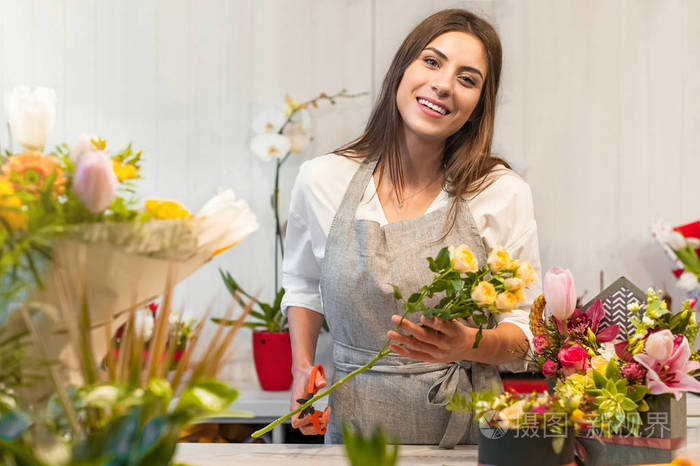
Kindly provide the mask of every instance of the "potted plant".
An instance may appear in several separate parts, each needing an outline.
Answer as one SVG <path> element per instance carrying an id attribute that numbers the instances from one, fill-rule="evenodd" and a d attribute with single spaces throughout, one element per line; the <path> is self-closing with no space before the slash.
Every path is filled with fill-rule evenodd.
<path id="1" fill-rule="evenodd" d="M 286 319 L 281 310 L 281 301 L 285 291 L 283 287 L 279 289 L 272 304 L 257 301 L 258 310 L 251 310 L 248 321 L 243 325 L 253 330 L 253 352 L 256 372 L 262 389 L 270 391 L 284 391 L 290 388 L 292 381 L 292 375 L 291 368 L 292 362 L 290 337 Z M 249 299 L 253 299 L 251 295 L 244 291 L 228 272 L 220 270 L 221 276 L 228 290 L 236 300 L 240 300 L 241 294 Z M 216 322 L 228 324 L 220 319 L 212 319 Z"/>

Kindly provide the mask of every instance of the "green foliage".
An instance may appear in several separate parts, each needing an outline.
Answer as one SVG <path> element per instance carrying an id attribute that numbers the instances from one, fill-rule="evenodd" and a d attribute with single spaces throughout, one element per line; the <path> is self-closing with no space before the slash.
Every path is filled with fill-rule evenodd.
<path id="1" fill-rule="evenodd" d="M 398 445 L 387 445 L 387 441 L 383 430 L 380 426 L 376 426 L 370 435 L 366 437 L 359 431 L 356 432 L 349 426 L 343 423 L 342 430 L 343 439 L 347 456 L 351 466 L 393 466 L 397 464 L 399 456 L 398 453 L 399 448 Z"/>
<path id="2" fill-rule="evenodd" d="M 251 310 L 249 314 L 253 319 L 243 325 L 256 331 L 279 332 L 288 332 L 287 320 L 284 316 L 281 310 L 281 302 L 285 292 L 283 287 L 277 293 L 273 303 L 269 304 L 257 301 L 260 311 Z M 244 290 L 240 286 L 233 278 L 229 272 L 219 269 L 220 274 L 224 282 L 227 289 L 238 303 L 243 305 L 241 295 L 253 300 L 254 298 Z M 232 325 L 234 321 L 225 321 L 222 319 L 215 318 L 211 320 L 220 324 L 228 325 Z"/>
<path id="3" fill-rule="evenodd" d="M 635 435 L 639 435 L 639 428 L 641 424 L 641 419 L 639 412 L 645 410 L 646 404 L 643 399 L 648 392 L 646 385 L 630 385 L 627 379 L 621 376 L 617 363 L 613 360 L 607 364 L 605 374 L 593 368 L 593 377 L 594 387 L 586 389 L 586 394 L 594 397 L 594 405 L 597 409 L 599 416 L 597 427 L 606 435 L 620 433 L 624 430 Z"/>

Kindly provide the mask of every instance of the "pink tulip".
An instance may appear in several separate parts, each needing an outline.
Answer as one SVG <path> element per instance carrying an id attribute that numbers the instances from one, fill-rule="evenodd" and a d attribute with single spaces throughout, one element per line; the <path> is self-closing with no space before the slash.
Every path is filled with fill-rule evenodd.
<path id="1" fill-rule="evenodd" d="M 118 183 L 113 167 L 113 162 L 105 151 L 90 151 L 83 154 L 78 163 L 73 179 L 72 186 L 77 196 L 83 203 L 89 211 L 95 214 L 102 212 L 111 204 L 115 197 Z"/>
<path id="2" fill-rule="evenodd" d="M 545 275 L 543 282 L 543 293 L 548 307 L 551 313 L 557 320 L 562 321 L 566 320 L 573 314 L 576 304 L 576 291 L 573 276 L 569 270 L 556 267 L 552 267 Z"/>
<path id="3" fill-rule="evenodd" d="M 635 354 L 634 359 L 647 369 L 646 379 L 650 394 L 655 395 L 669 393 L 673 394 L 678 401 L 684 391 L 700 392 L 700 383 L 689 374 L 700 369 L 700 362 L 689 360 L 691 352 L 687 339 L 684 337 L 679 345 L 674 348 L 670 356 L 664 361 L 655 360 L 649 353 Z M 668 347 L 663 347 L 663 355 Z M 664 345 L 668 344 L 664 340 Z"/>

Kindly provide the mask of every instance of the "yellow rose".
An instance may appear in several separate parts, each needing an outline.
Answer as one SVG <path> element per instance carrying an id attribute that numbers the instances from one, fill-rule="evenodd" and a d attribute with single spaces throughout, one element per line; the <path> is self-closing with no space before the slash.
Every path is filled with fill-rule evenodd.
<path id="1" fill-rule="evenodd" d="M 464 244 L 456 247 L 456 248 L 452 246 L 448 247 L 453 268 L 458 271 L 463 273 L 468 272 L 476 272 L 478 269 L 478 262 L 475 256 L 469 247 Z"/>
<path id="2" fill-rule="evenodd" d="M 481 306 L 486 306 L 490 305 L 494 303 L 496 298 L 496 290 L 494 286 L 490 283 L 486 281 L 480 281 L 471 293 L 471 297 Z"/>
<path id="3" fill-rule="evenodd" d="M 528 288 L 537 280 L 537 276 L 531 264 L 526 262 L 522 262 L 518 268 L 516 273 L 516 277 L 520 279 L 524 287 Z"/>
<path id="4" fill-rule="evenodd" d="M 165 200 L 159 200 L 154 199 L 145 201 L 145 210 L 153 214 L 154 218 L 159 219 L 167 219 L 188 218 L 193 215 L 183 206 L 175 201 Z"/>
<path id="5" fill-rule="evenodd" d="M 504 282 L 504 284 L 507 290 L 512 291 L 514 292 L 519 290 L 522 289 L 523 285 L 522 280 L 516 277 L 510 277 L 512 278 L 507 278 Z"/>
<path id="6" fill-rule="evenodd" d="M 507 269 L 512 266 L 512 259 L 510 255 L 507 250 L 501 247 L 495 247 L 490 253 L 487 261 L 491 271 L 495 272 L 499 272 L 503 270 Z"/>
<path id="7" fill-rule="evenodd" d="M 518 303 L 517 297 L 514 293 L 506 292 L 499 293 L 496 297 L 495 304 L 497 309 L 502 312 L 507 312 L 512 310 Z"/>
<path id="8" fill-rule="evenodd" d="M 598 355 L 591 357 L 591 366 L 596 370 L 600 372 L 605 372 L 606 369 L 609 361 L 602 356 Z"/>
<path id="9" fill-rule="evenodd" d="M 126 180 L 138 177 L 138 172 L 137 168 L 133 165 L 129 164 L 125 164 L 117 160 L 113 160 L 113 167 L 115 174 L 117 178 L 120 182 Z"/>
<path id="10" fill-rule="evenodd" d="M 513 428 L 517 428 L 519 424 L 519 420 L 523 417 L 524 413 L 523 408 L 526 401 L 522 399 L 509 406 L 501 410 L 499 414 L 499 418 L 501 419 L 501 426 L 506 427 Z"/>
<path id="11" fill-rule="evenodd" d="M 515 294 L 516 298 L 519 304 L 525 302 L 526 298 L 525 293 L 523 288 L 520 289 L 515 292 Z"/>
<path id="12" fill-rule="evenodd" d="M 27 223 L 27 218 L 25 213 L 22 209 L 22 201 L 20 197 L 16 195 L 12 184 L 6 180 L 0 179 L 0 219 L 8 224 L 11 229 L 21 229 L 25 227 Z"/>

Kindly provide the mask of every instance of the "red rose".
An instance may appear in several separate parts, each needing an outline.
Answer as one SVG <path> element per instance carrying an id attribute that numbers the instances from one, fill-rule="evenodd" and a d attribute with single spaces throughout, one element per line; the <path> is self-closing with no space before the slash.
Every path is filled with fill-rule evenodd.
<path id="1" fill-rule="evenodd" d="M 577 371 L 583 371 L 587 369 L 588 365 L 588 355 L 586 350 L 579 345 L 575 344 L 570 346 L 564 347 L 558 352 L 558 358 L 564 368 L 568 368 Z"/>

